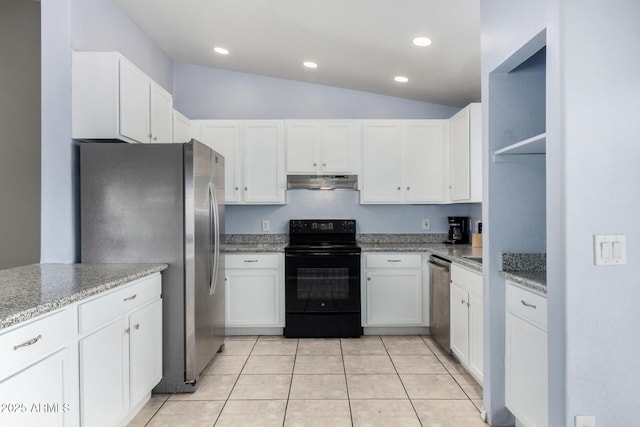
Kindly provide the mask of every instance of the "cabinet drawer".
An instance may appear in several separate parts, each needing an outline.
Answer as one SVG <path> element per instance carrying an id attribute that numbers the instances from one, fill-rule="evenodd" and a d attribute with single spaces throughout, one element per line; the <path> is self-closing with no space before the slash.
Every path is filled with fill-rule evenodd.
<path id="1" fill-rule="evenodd" d="M 279 268 L 279 254 L 239 254 L 237 255 L 226 255 L 225 260 L 225 264 L 227 269 L 236 268 L 240 268 L 244 269 L 249 268 L 263 269 L 268 268 Z"/>
<path id="2" fill-rule="evenodd" d="M 451 267 L 451 281 L 462 287 L 469 292 L 481 298 L 483 294 L 483 282 L 482 275 L 457 265 L 454 263 Z"/>
<path id="3" fill-rule="evenodd" d="M 97 298 L 79 305 L 79 333 L 85 333 L 107 323 L 112 320 L 136 308 L 153 299 L 158 298 L 161 294 L 161 277 L 159 273 L 155 275 L 141 279 L 107 294 L 98 296 Z"/>
<path id="4" fill-rule="evenodd" d="M 73 336 L 74 324 L 73 313 L 69 308 L 57 313 L 42 317 L 35 321 L 16 328 L 9 332 L 0 335 L 0 359 L 2 363 L 0 367 L 0 379 L 15 368 L 43 357 L 47 354 L 57 349 L 70 346 Z"/>
<path id="5" fill-rule="evenodd" d="M 392 253 L 385 254 L 370 254 L 366 255 L 366 262 L 367 268 L 421 268 L 422 264 L 422 257 L 420 254 Z"/>
<path id="6" fill-rule="evenodd" d="M 506 310 L 546 331 L 547 329 L 547 303 L 546 298 L 532 292 L 526 290 L 508 281 L 507 280 L 506 295 Z"/>

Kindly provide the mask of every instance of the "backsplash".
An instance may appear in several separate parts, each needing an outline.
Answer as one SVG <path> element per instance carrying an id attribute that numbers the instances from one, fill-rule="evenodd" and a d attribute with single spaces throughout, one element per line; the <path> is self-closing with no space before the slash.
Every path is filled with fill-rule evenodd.
<path id="1" fill-rule="evenodd" d="M 262 234 L 262 220 L 270 220 L 270 233 L 279 234 L 288 234 L 289 219 L 357 219 L 357 232 L 362 234 L 379 233 L 429 234 L 436 233 L 446 233 L 448 229 L 447 216 L 471 216 L 472 230 L 475 230 L 475 221 L 481 219 L 475 215 L 481 214 L 480 204 L 420 205 L 381 205 L 359 204 L 359 191 L 347 191 L 343 190 L 329 191 L 291 190 L 287 192 L 287 205 L 226 205 L 225 210 L 225 230 L 227 234 Z M 430 230 L 422 230 L 422 220 L 426 218 L 430 219 Z"/>
<path id="2" fill-rule="evenodd" d="M 446 233 L 416 234 L 375 234 L 372 233 L 368 234 L 358 234 L 357 239 L 358 243 L 441 243 L 449 237 Z"/>

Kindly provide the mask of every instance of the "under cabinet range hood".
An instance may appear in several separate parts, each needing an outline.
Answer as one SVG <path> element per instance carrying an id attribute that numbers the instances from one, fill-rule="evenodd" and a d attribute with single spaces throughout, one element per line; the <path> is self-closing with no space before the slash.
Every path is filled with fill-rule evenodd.
<path id="1" fill-rule="evenodd" d="M 358 190 L 358 184 L 357 175 L 287 175 L 287 189 L 330 190 Z"/>

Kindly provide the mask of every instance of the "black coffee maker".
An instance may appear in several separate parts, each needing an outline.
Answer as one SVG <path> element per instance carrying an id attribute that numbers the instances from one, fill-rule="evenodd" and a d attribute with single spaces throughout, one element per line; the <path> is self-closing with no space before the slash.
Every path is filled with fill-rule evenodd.
<path id="1" fill-rule="evenodd" d="M 465 244 L 469 243 L 469 217 L 450 216 L 448 219 L 449 226 L 448 235 L 448 239 L 445 243 L 458 244 Z"/>

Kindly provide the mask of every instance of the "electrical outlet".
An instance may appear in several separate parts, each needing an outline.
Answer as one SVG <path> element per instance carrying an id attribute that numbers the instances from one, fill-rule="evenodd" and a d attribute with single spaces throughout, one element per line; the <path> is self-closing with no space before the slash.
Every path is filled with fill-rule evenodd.
<path id="1" fill-rule="evenodd" d="M 574 421 L 574 427 L 596 427 L 596 417 L 594 416 L 586 416 L 582 415 L 584 416 L 575 416 Z"/>
<path id="2" fill-rule="evenodd" d="M 426 218 L 422 220 L 422 229 L 425 230 L 429 230 L 430 228 L 430 222 L 428 218 Z"/>
<path id="3" fill-rule="evenodd" d="M 266 220 L 262 220 L 262 231 L 270 231 L 270 221 L 265 219 Z"/>

